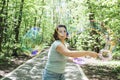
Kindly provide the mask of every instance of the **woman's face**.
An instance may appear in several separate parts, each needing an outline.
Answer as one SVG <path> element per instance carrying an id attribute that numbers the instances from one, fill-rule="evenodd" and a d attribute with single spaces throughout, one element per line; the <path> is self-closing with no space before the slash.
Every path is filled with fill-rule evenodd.
<path id="1" fill-rule="evenodd" d="M 67 34 L 66 36 L 67 32 L 65 28 L 63 27 L 59 27 L 58 30 L 58 38 L 61 40 L 65 40 L 67 36 Z"/>

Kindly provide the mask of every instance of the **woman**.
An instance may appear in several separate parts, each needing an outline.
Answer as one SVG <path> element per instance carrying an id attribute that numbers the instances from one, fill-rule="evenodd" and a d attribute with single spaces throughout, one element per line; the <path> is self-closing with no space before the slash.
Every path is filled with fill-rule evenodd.
<path id="1" fill-rule="evenodd" d="M 48 60 L 45 67 L 42 78 L 42 80 L 65 80 L 64 74 L 65 66 L 67 61 L 67 57 L 73 57 L 73 58 L 77 57 L 90 56 L 95 58 L 99 56 L 98 55 L 96 52 L 88 51 L 72 51 L 68 50 L 66 46 L 65 45 L 65 41 L 68 35 L 67 34 L 67 29 L 65 25 L 58 25 L 56 28 L 54 33 L 53 36 L 55 40 L 51 46 L 51 47 L 48 54 Z"/>

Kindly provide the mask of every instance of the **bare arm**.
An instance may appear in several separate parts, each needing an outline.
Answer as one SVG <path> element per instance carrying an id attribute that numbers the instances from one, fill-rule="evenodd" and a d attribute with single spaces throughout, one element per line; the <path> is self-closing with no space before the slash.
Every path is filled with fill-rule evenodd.
<path id="1" fill-rule="evenodd" d="M 58 45 L 56 49 L 59 53 L 69 57 L 76 57 L 89 56 L 94 57 L 94 58 L 98 56 L 99 55 L 95 52 L 91 51 L 71 51 L 66 48 L 63 44 L 59 44 L 61 45 Z"/>
<path id="2" fill-rule="evenodd" d="M 69 62 L 73 62 L 73 57 L 68 57 L 67 60 Z"/>

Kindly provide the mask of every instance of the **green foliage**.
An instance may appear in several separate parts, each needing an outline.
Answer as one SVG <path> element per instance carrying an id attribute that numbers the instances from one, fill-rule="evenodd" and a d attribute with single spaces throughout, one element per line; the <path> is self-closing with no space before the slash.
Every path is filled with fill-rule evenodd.
<path id="1" fill-rule="evenodd" d="M 88 9 L 86 9 L 87 14 L 88 13 L 92 13 L 91 12 L 95 14 L 95 20 L 100 21 L 98 22 L 102 22 L 102 21 L 106 24 L 104 25 L 112 31 L 108 32 L 110 33 L 110 38 L 111 36 L 114 40 L 114 43 L 115 41 L 117 45 L 116 46 L 117 49 L 116 50 L 120 51 L 118 50 L 119 44 L 120 44 L 118 40 L 119 40 L 120 34 L 120 28 L 119 24 L 120 26 L 119 20 L 120 22 L 120 17 L 118 16 L 120 16 L 119 12 L 120 12 L 119 0 L 105 0 L 107 1 L 103 0 L 99 0 L 99 1 L 94 0 L 90 0 L 88 1 L 87 1 L 85 5 L 89 6 L 88 7 Z"/>
<path id="2" fill-rule="evenodd" d="M 46 45 L 50 45 L 52 43 L 53 39 L 52 35 L 55 27 L 58 24 L 65 24 L 67 27 L 71 37 L 69 41 L 71 47 L 76 47 L 76 45 L 78 49 L 83 49 L 87 50 L 88 49 L 92 50 L 94 48 L 92 44 L 97 45 L 96 41 L 95 43 L 95 38 L 99 36 L 97 35 L 91 38 L 90 34 L 89 36 L 89 30 L 88 32 L 84 31 L 88 26 L 89 22 L 88 21 L 88 13 L 91 12 L 95 13 L 96 20 L 104 21 L 105 22 L 107 27 L 109 27 L 114 33 L 113 37 L 114 35 L 115 40 L 118 40 L 120 32 L 120 18 L 119 11 L 120 13 L 119 6 L 120 8 L 119 4 L 120 2 L 117 0 L 106 0 L 108 1 L 102 0 L 97 0 L 99 1 L 94 0 L 90 0 L 87 2 L 88 0 L 66 0 L 68 1 L 62 0 L 51 0 L 45 0 L 47 1 L 41 0 L 26 0 L 24 3 L 22 15 L 22 21 L 20 25 L 18 39 L 19 37 L 19 41 L 17 43 L 15 40 L 15 29 L 18 23 L 19 12 L 21 0 L 10 0 L 8 3 L 6 0 L 6 4 L 4 5 L 4 13 L 0 14 L 0 18 L 3 17 L 3 19 L 7 19 L 5 20 L 7 21 L 0 23 L 5 25 L 5 27 L 3 31 L 3 39 L 1 44 L 2 48 L 2 50 L 0 53 L 1 57 L 4 57 L 11 56 L 16 48 L 17 52 L 15 53 L 19 55 L 22 51 L 23 47 L 28 46 L 27 49 L 31 48 L 31 46 L 36 46 L 32 44 L 34 44 L 39 45 L 45 43 Z M 36 38 L 35 43 L 30 39 L 27 39 L 24 41 L 23 37 L 26 33 L 31 27 L 36 27 L 36 26 L 42 29 L 41 33 L 38 36 L 38 38 Z M 118 51 L 119 51 L 120 46 L 118 41 L 118 45 L 117 45 L 115 50 Z M 101 40 L 102 38 L 100 35 L 100 44 L 104 44 L 104 40 Z M 97 46 L 101 48 L 100 49 L 104 46 L 103 45 L 99 45 Z M 2 6 L 2 2 L 1 0 L 0 2 L 1 6 Z M 79 34 L 77 36 L 77 32 L 81 34 Z M 2 7 L 0 7 L 1 10 L 2 8 Z M 77 41 L 77 45 L 76 43 Z"/>
<path id="3" fill-rule="evenodd" d="M 89 31 L 85 30 L 87 31 L 85 31 L 78 35 L 78 39 L 76 45 L 77 49 L 80 50 L 87 50 L 96 51 L 97 52 L 96 48 L 99 48 L 99 50 L 103 48 L 104 48 L 105 40 L 99 35 L 95 35 L 95 34 L 91 36 Z M 100 40 L 97 42 L 96 39 Z"/>
<path id="4" fill-rule="evenodd" d="M 117 67 L 113 69 L 112 69 L 111 73 L 116 75 L 118 80 L 120 79 L 120 75 L 119 74 L 120 70 L 120 66 Z"/>

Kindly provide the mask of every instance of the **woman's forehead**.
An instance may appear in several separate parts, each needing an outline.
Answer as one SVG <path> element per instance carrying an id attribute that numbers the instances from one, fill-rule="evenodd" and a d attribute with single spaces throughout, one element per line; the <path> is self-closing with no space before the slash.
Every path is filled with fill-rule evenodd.
<path id="1" fill-rule="evenodd" d="M 58 30 L 67 30 L 63 27 L 58 27 Z"/>

